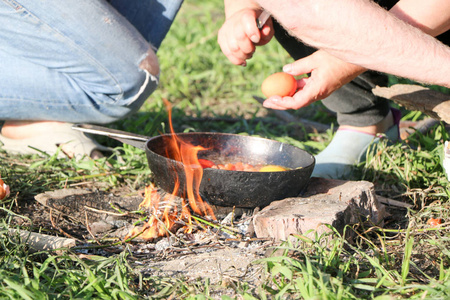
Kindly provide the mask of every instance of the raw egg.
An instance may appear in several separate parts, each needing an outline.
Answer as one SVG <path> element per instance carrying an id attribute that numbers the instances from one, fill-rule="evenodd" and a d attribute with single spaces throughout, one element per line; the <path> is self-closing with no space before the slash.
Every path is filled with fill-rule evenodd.
<path id="1" fill-rule="evenodd" d="M 268 98 L 277 95 L 282 97 L 286 96 L 290 96 L 294 95 L 297 89 L 297 82 L 294 76 L 283 72 L 279 72 L 271 75 L 266 78 L 263 82 L 261 86 L 262 93 Z"/>
<path id="2" fill-rule="evenodd" d="M 274 172 L 287 171 L 288 169 L 278 165 L 268 165 L 264 166 L 258 171 L 263 172 Z"/>

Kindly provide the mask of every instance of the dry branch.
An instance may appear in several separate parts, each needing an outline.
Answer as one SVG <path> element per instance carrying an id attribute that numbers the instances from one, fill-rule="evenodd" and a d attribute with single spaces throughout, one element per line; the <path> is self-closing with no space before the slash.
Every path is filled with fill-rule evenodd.
<path id="1" fill-rule="evenodd" d="M 415 205 L 405 203 L 400 201 L 395 200 L 377 195 L 378 196 L 376 196 L 379 202 L 386 205 L 391 206 L 399 207 L 404 208 L 413 208 L 414 206 Z"/>

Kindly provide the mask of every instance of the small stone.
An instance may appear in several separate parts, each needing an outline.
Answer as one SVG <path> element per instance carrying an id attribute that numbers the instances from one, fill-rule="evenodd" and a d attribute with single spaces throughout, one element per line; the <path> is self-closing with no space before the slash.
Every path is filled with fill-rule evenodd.
<path id="1" fill-rule="evenodd" d="M 104 233 L 112 229 L 113 227 L 113 225 L 104 221 L 100 221 L 92 223 L 90 226 L 89 226 L 92 233 L 95 235 L 102 233 Z"/>

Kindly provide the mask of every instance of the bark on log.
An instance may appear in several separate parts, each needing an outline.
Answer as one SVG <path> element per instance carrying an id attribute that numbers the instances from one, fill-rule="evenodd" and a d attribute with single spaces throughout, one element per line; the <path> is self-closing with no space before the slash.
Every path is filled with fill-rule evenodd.
<path id="1" fill-rule="evenodd" d="M 422 112 L 437 120 L 450 124 L 450 94 L 447 94 L 416 85 L 402 84 L 397 84 L 390 87 L 380 87 L 378 86 L 372 90 L 375 95 L 389 99 L 403 106 L 407 109 Z"/>

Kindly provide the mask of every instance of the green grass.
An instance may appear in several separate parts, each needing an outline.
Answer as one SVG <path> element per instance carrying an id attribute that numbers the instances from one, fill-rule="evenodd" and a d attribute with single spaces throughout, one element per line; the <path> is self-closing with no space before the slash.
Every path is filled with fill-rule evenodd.
<path id="1" fill-rule="evenodd" d="M 363 179 L 374 183 L 378 194 L 412 204 L 414 208 L 388 220 L 383 228 L 369 224 L 347 227 L 345 231 L 355 237 L 349 240 L 331 228 L 331 234 L 317 235 L 314 240 L 302 235 L 295 236 L 293 240 L 280 246 L 271 257 L 253 262 L 265 268 L 263 284 L 255 286 L 242 280 L 232 286 L 234 296 L 222 296 L 223 299 L 428 299 L 450 299 L 450 284 L 449 185 L 441 166 L 440 157 L 443 141 L 449 139 L 444 125 L 439 125 L 425 135 L 417 134 L 410 137 L 409 142 L 389 146 L 382 142 L 378 149 L 368 155 L 367 162 L 358 167 L 355 179 Z M 102 143 L 117 148 L 112 156 L 97 160 L 81 161 L 0 154 L 0 175 L 11 186 L 12 196 L 1 204 L 0 241 L 0 298 L 19 299 L 181 299 L 205 299 L 218 298 L 225 290 L 223 286 L 211 285 L 208 280 L 187 281 L 182 279 L 148 276 L 130 265 L 128 248 L 124 246 L 122 253 L 116 255 L 83 257 L 67 251 L 60 255 L 44 253 L 31 253 L 20 240 L 9 234 L 9 229 L 18 227 L 17 219 L 25 218 L 16 214 L 21 207 L 31 204 L 36 194 L 87 182 L 100 184 L 106 190 L 122 187 L 135 191 L 147 185 L 151 180 L 144 153 L 137 149 L 106 138 L 98 138 Z M 321 134 L 311 134 L 300 140 L 293 128 L 267 113 L 252 97 L 261 96 L 260 84 L 267 75 L 280 70 L 291 59 L 275 41 L 260 48 L 245 68 L 231 65 L 217 46 L 217 32 L 223 20 L 222 0 L 202 1 L 187 1 L 158 53 L 162 71 L 160 88 L 150 98 L 136 115 L 109 126 L 150 136 L 168 131 L 167 113 L 163 104 L 163 98 L 174 104 L 173 119 L 176 131 L 211 131 L 240 133 L 267 137 L 299 146 L 314 154 L 323 149 L 332 137 L 332 131 Z M 299 117 L 304 117 L 324 123 L 335 123 L 334 118 L 319 102 L 309 107 L 292 113 Z M 440 228 L 431 228 L 425 223 L 431 217 L 444 219 L 445 223 Z M 22 229 L 44 230 L 25 220 Z M 412 113 L 405 116 L 410 119 L 422 118 L 422 114 Z M 391 84 L 398 80 L 391 77 Z"/>

